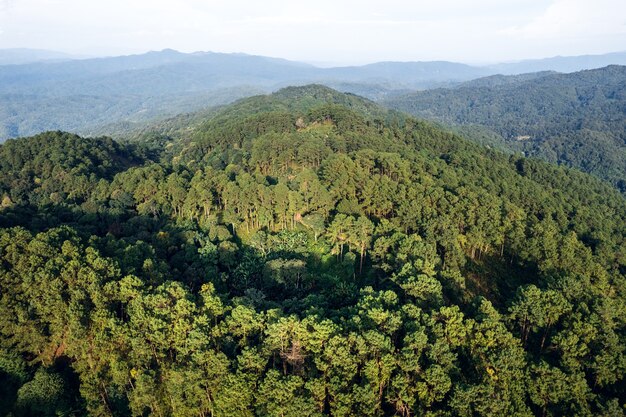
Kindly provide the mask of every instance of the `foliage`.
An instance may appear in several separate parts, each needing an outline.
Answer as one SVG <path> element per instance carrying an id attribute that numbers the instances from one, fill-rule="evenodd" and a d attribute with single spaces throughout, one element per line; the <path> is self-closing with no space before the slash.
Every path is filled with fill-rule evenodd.
<path id="1" fill-rule="evenodd" d="M 626 135 L 626 86 L 624 82 L 626 75 L 626 66 L 613 66 L 568 74 L 539 73 L 522 76 L 496 76 L 468 82 L 456 88 L 428 90 L 392 98 L 384 102 L 390 107 L 444 123 L 463 126 L 463 134 L 480 142 L 508 150 L 525 152 L 527 156 L 537 157 L 547 161 L 573 167 L 610 181 L 622 191 L 626 191 L 626 159 L 624 155 Z"/>
<path id="2" fill-rule="evenodd" d="M 591 176 L 561 167 L 485 149 L 426 123 L 373 107 L 371 103 L 314 86 L 246 100 L 223 110 L 191 135 L 172 140 L 161 150 L 154 143 L 130 145 L 55 132 L 9 142 L 0 148 L 0 182 L 4 199 L 0 213 L 0 346 L 1 412 L 15 415 L 206 416 L 623 415 L 625 401 L 626 350 L 626 202 L 618 192 Z"/>

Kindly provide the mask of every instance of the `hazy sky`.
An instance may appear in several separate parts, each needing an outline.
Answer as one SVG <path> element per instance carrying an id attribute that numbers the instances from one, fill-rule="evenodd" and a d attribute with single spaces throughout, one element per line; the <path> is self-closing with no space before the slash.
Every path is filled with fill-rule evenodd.
<path id="1" fill-rule="evenodd" d="M 361 63 L 385 60 L 429 60 L 442 59 L 476 63 L 562 55 L 575 55 L 626 50 L 626 0 L 322 0 L 300 1 L 260 0 L 0 0 L 0 48 L 24 47 L 48 49 L 91 55 L 134 53 L 169 48 L 185 51 L 243 52 L 320 63 Z"/>

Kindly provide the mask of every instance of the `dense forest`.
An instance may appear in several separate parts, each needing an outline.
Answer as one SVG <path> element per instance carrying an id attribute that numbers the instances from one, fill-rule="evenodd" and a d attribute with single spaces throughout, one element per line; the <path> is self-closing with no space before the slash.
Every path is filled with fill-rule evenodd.
<path id="1" fill-rule="evenodd" d="M 385 102 L 390 107 L 447 124 L 462 125 L 464 134 L 483 143 L 511 151 L 524 151 L 526 155 L 577 168 L 612 182 L 622 191 L 626 190 L 626 66 L 609 66 L 604 68 L 568 74 L 537 73 L 518 76 L 495 76 L 467 82 L 456 88 L 438 89 L 423 91 L 389 99 Z M 485 132 L 486 127 L 491 134 Z"/>
<path id="2" fill-rule="evenodd" d="M 380 109 L 371 102 L 313 85 L 246 99 L 221 110 L 190 131 L 171 136 L 150 133 L 131 143 L 52 132 L 5 142 L 0 150 L 0 415 L 23 416 L 448 416 L 624 416 L 626 400 L 626 201 L 613 187 L 585 173 L 482 147 L 420 120 Z"/>

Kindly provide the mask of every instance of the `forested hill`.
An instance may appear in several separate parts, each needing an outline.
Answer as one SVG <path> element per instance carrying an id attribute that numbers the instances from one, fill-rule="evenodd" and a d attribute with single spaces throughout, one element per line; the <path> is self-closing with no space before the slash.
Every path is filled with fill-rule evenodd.
<path id="1" fill-rule="evenodd" d="M 626 192 L 626 66 L 609 66 L 604 68 L 568 74 L 547 74 L 529 79 L 500 77 L 489 77 L 482 82 L 474 81 L 458 88 L 429 90 L 414 93 L 386 101 L 387 106 L 422 117 L 450 124 L 459 124 L 465 126 L 480 125 L 499 135 L 499 146 L 516 151 L 524 151 L 527 155 L 577 168 L 610 181 Z M 482 130 L 478 130 L 476 137 L 480 138 L 486 133 Z M 465 129 L 466 133 L 472 137 L 472 130 Z M 491 139 L 491 144 L 498 143 L 497 139 Z M 503 83 L 502 78 L 509 80 Z"/>
<path id="2" fill-rule="evenodd" d="M 626 360 L 626 201 L 616 190 L 587 174 L 484 148 L 409 117 L 376 108 L 372 103 L 316 85 L 247 99 L 211 115 L 189 132 L 175 129 L 174 137 L 153 135 L 141 142 L 119 143 L 56 132 L 9 142 L 0 148 L 0 415 L 185 416 L 474 416 L 481 415 L 548 416 L 581 415 L 624 415 Z"/>

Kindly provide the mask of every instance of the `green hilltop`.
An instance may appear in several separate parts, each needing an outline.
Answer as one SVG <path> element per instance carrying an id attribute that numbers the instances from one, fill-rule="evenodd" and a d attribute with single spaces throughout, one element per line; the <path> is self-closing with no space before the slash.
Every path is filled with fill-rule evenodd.
<path id="1" fill-rule="evenodd" d="M 121 142 L 56 132 L 10 141 L 0 147 L 0 399 L 1 415 L 196 416 L 331 416 L 623 415 L 625 401 L 626 349 L 626 200 L 612 186 L 579 171 L 483 147 L 420 120 L 378 107 L 364 99 L 312 84 L 245 99 L 201 116 L 178 117 Z"/>

